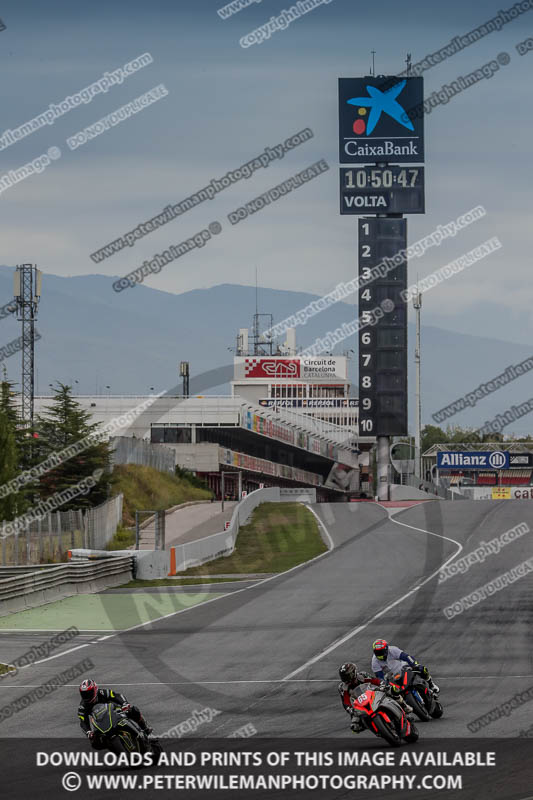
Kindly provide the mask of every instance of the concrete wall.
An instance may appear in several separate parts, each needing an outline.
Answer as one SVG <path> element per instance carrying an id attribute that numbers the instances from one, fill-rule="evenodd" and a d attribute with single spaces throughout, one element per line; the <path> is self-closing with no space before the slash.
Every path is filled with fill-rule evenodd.
<path id="1" fill-rule="evenodd" d="M 441 499 L 439 496 L 410 486 L 400 485 L 396 485 L 392 484 L 390 494 L 392 500 L 394 500 Z"/>
<path id="2" fill-rule="evenodd" d="M 286 488 L 280 487 L 280 502 L 296 502 L 314 504 L 316 503 L 316 489 L 312 488 Z"/>
<path id="3" fill-rule="evenodd" d="M 174 449 L 176 456 L 176 463 L 181 467 L 191 471 L 210 472 L 218 472 L 219 468 L 219 445 L 216 443 L 206 443 L 195 444 L 173 444 L 165 443 L 164 447 Z"/>
<path id="4" fill-rule="evenodd" d="M 167 577 L 170 571 L 170 551 L 154 550 L 139 551 L 131 551 L 135 557 L 136 564 L 134 570 L 135 578 L 141 580 L 146 580 Z"/>

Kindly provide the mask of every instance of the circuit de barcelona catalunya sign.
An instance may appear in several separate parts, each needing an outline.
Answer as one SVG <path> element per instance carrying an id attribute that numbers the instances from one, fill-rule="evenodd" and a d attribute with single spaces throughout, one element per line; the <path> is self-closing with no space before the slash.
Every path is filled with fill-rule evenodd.
<path id="1" fill-rule="evenodd" d="M 362 78 L 339 78 L 339 163 L 366 163 L 379 162 L 422 163 L 424 159 L 424 140 L 423 115 L 420 111 L 423 107 L 423 79 L 419 77 L 398 78 L 390 76 L 370 76 Z"/>
<path id="2" fill-rule="evenodd" d="M 445 451 L 437 453 L 437 469 L 459 469 L 474 470 L 479 469 L 496 470 L 500 470 L 509 468 L 509 451 L 501 451 L 486 452 L 478 451 L 468 452 L 460 451 Z"/>

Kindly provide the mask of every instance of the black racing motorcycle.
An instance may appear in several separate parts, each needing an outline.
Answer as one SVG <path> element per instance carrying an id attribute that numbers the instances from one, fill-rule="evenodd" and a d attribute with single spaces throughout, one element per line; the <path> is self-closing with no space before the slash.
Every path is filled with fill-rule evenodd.
<path id="1" fill-rule="evenodd" d="M 162 747 L 158 739 L 154 737 L 148 737 L 138 724 L 128 717 L 126 713 L 121 711 L 120 707 L 112 703 L 104 703 L 95 705 L 89 716 L 90 729 L 101 739 L 107 748 L 116 754 L 127 753 L 152 753 L 154 757 L 154 763 L 157 764 L 162 751 Z"/>
<path id="2" fill-rule="evenodd" d="M 401 672 L 395 674 L 390 677 L 388 682 L 398 690 L 399 690 L 406 703 L 412 707 L 414 712 L 420 720 L 427 721 L 431 718 L 438 718 L 442 717 L 443 711 L 443 706 L 430 688 L 428 682 L 416 671 L 411 667 L 407 665 L 402 668 Z"/>

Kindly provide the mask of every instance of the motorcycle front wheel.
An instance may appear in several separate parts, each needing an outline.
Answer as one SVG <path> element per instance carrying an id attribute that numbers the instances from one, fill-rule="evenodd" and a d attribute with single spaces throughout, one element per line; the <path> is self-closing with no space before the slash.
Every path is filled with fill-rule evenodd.
<path id="1" fill-rule="evenodd" d="M 427 721 L 431 718 L 425 707 L 414 695 L 411 691 L 405 694 L 405 701 L 408 705 L 412 706 L 414 712 L 421 721 Z"/>
<path id="2" fill-rule="evenodd" d="M 122 740 L 117 734 L 111 738 L 107 740 L 108 749 L 117 755 L 119 755 L 125 752 L 130 752 Z"/>
<path id="3" fill-rule="evenodd" d="M 404 740 L 409 743 L 413 743 L 417 741 L 419 737 L 419 733 L 417 728 L 416 727 L 413 722 L 410 722 L 410 731 L 409 735 L 405 736 Z"/>
<path id="4" fill-rule="evenodd" d="M 377 728 L 380 735 L 392 746 L 396 747 L 401 745 L 401 740 L 393 726 L 392 723 L 387 723 L 379 714 L 372 720 Z"/>

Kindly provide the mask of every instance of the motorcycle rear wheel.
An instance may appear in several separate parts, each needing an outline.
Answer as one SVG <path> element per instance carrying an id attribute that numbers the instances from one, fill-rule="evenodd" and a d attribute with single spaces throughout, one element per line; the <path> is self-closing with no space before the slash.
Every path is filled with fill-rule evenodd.
<path id="1" fill-rule="evenodd" d="M 431 717 L 436 719 L 442 717 L 443 713 L 443 707 L 441 703 L 437 700 L 435 700 L 435 707 L 432 713 L 431 712 Z"/>
<path id="2" fill-rule="evenodd" d="M 157 765 L 160 756 L 163 752 L 163 748 L 159 740 L 152 740 L 150 743 L 152 753 L 155 756 L 156 764 Z"/>

